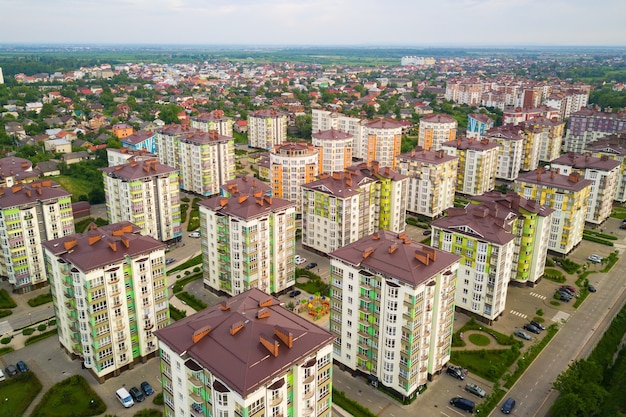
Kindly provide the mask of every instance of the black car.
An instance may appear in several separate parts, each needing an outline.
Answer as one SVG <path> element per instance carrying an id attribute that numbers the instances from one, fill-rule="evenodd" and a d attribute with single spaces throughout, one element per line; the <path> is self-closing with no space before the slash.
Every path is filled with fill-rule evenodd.
<path id="1" fill-rule="evenodd" d="M 425 230 L 423 233 L 424 236 L 428 236 L 431 235 L 432 231 L 430 230 Z"/>
<path id="2" fill-rule="evenodd" d="M 591 293 L 595 293 L 596 292 L 596 288 L 592 285 L 589 285 L 588 287 L 588 291 Z"/>
<path id="3" fill-rule="evenodd" d="M 533 321 L 530 322 L 530 324 L 541 330 L 545 330 L 545 326 L 538 322 L 533 320 Z"/>
<path id="4" fill-rule="evenodd" d="M 294 298 L 301 294 L 301 291 L 299 290 L 294 290 L 289 293 L 289 297 Z"/>
<path id="5" fill-rule="evenodd" d="M 460 380 L 464 380 L 466 374 L 463 369 L 464 368 L 453 366 L 449 366 L 447 369 L 446 373 Z"/>
<path id="6" fill-rule="evenodd" d="M 136 387 L 131 387 L 133 388 L 130 388 L 129 392 L 133 398 L 134 401 L 137 402 L 141 402 L 145 400 L 145 396 L 144 396 L 143 392 Z"/>
<path id="7" fill-rule="evenodd" d="M 568 294 L 572 297 L 574 297 L 576 293 L 572 288 L 574 287 L 566 286 L 561 286 L 558 291 L 560 292 L 564 292 Z"/>
<path id="8" fill-rule="evenodd" d="M 16 365 L 8 365 L 5 370 L 7 375 L 10 377 L 16 376 L 18 373 L 18 369 L 14 366 Z"/>
<path id="9" fill-rule="evenodd" d="M 540 333 L 540 329 L 531 324 L 526 324 L 522 327 L 526 330 L 533 333 L 538 334 Z"/>
<path id="10" fill-rule="evenodd" d="M 16 364 L 16 366 L 20 373 L 21 372 L 28 372 L 29 370 L 28 366 L 22 361 L 18 361 Z"/>
<path id="11" fill-rule="evenodd" d="M 562 301 L 567 302 L 568 302 L 571 300 L 571 296 L 567 293 L 565 292 L 561 292 L 557 291 L 555 294 L 555 298 Z"/>
<path id="12" fill-rule="evenodd" d="M 143 381 L 140 386 L 145 396 L 150 396 L 154 392 L 152 387 L 151 386 L 147 381 Z"/>
<path id="13" fill-rule="evenodd" d="M 317 263 L 313 262 L 308 264 L 307 264 L 305 268 L 306 270 L 310 270 L 317 267 L 318 265 Z"/>

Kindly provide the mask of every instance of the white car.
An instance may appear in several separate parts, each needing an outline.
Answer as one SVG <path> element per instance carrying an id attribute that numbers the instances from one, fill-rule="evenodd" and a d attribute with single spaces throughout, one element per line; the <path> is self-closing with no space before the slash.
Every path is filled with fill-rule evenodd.
<path id="1" fill-rule="evenodd" d="M 306 262 L 307 261 L 306 258 L 303 258 L 298 255 L 296 255 L 295 260 L 296 265 L 300 265 Z"/>
<path id="2" fill-rule="evenodd" d="M 189 234 L 188 236 L 192 238 L 200 238 L 200 232 L 198 231 L 194 231 L 190 233 Z"/>
<path id="3" fill-rule="evenodd" d="M 603 258 L 596 254 L 593 254 L 588 257 L 588 260 L 594 263 L 601 263 L 603 259 Z"/>

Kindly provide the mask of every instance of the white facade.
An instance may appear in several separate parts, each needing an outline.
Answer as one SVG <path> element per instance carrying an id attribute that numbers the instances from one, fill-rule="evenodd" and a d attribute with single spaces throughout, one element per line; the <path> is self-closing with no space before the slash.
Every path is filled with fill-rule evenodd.
<path id="1" fill-rule="evenodd" d="M 313 146 L 303 143 L 294 143 L 286 142 L 279 146 L 275 146 L 269 153 L 271 184 L 274 196 L 294 202 L 296 205 L 296 211 L 301 212 L 302 196 L 301 186 L 314 180 L 316 176 L 320 174 L 320 151 Z"/>
<path id="2" fill-rule="evenodd" d="M 251 112 L 248 116 L 248 145 L 253 148 L 270 149 L 274 146 L 283 143 L 287 138 L 287 117 L 284 113 L 268 110 L 260 110 L 255 112 Z"/>
<path id="3" fill-rule="evenodd" d="M 431 114 L 420 119 L 419 126 L 419 130 L 418 145 L 424 149 L 433 151 L 437 151 L 441 149 L 444 142 L 451 141 L 456 139 L 456 132 L 458 124 L 456 120 L 448 115 L 436 114 Z"/>
<path id="4" fill-rule="evenodd" d="M 351 134 L 337 130 L 332 129 L 325 131 L 321 131 L 312 134 L 312 142 L 314 146 L 320 149 L 321 157 L 321 172 L 327 173 L 340 172 L 352 164 L 353 142 L 353 138 Z"/>

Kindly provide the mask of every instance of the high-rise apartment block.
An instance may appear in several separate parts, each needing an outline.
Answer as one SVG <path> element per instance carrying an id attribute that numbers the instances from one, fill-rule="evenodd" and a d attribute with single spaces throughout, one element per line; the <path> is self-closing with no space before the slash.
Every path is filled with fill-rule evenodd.
<path id="1" fill-rule="evenodd" d="M 355 143 L 353 147 L 353 156 L 362 159 L 366 157 L 360 154 L 361 148 L 356 146 L 356 142 L 359 142 L 363 134 L 363 125 L 365 122 L 363 119 L 345 115 L 341 113 L 318 109 L 312 109 L 312 132 L 324 131 L 332 129 L 337 130 L 351 134 L 353 136 Z"/>
<path id="2" fill-rule="evenodd" d="M 418 147 L 414 151 L 396 156 L 398 173 L 408 177 L 408 184 L 406 196 L 406 210 L 412 213 L 433 218 L 439 217 L 445 209 L 453 206 L 456 188 L 458 162 L 459 158 L 446 154 L 443 150 L 435 151 L 428 151 Z"/>
<path id="3" fill-rule="evenodd" d="M 459 265 L 459 256 L 413 242 L 403 234 L 381 231 L 330 253 L 331 265 L 330 330 L 336 337 L 334 344 L 334 359 L 342 365 L 367 376 L 369 380 L 380 384 L 404 398 L 411 398 L 432 377 L 441 371 L 450 358 L 454 316 L 454 297 Z"/>
<path id="4" fill-rule="evenodd" d="M 203 113 L 197 116 L 191 116 L 191 127 L 207 132 L 213 130 L 217 131 L 221 135 L 231 137 L 233 136 L 233 122 L 232 118 L 225 116 L 223 110 L 214 110 L 208 113 Z"/>
<path id="5" fill-rule="evenodd" d="M 345 132 L 331 128 L 330 130 L 318 131 L 312 134 L 312 142 L 315 147 L 318 148 L 321 156 L 320 171 L 326 173 L 341 172 L 346 168 L 352 165 L 353 146 L 354 138 L 350 133 Z"/>
<path id="6" fill-rule="evenodd" d="M 352 167 L 343 172 L 335 172 L 331 175 L 326 173 L 322 174 L 318 180 L 302 186 L 302 213 L 303 224 L 302 246 L 323 253 L 328 253 L 356 241 L 381 229 L 396 232 L 405 231 L 406 203 L 405 197 L 408 178 L 386 167 L 381 169 L 376 162 L 371 169 L 366 166 Z"/>
<path id="7" fill-rule="evenodd" d="M 85 367 L 101 382 L 157 355 L 157 340 L 153 332 L 169 324 L 169 307 L 165 263 L 165 244 L 150 237 L 139 234 L 139 228 L 127 222 L 99 227 L 93 224 L 82 234 L 75 234 L 43 243 L 47 275 L 50 283 L 57 323 L 59 340 L 62 347 L 71 357 L 81 359 Z"/>
<path id="8" fill-rule="evenodd" d="M 143 151 L 153 153 L 157 152 L 156 139 L 156 135 L 154 132 L 141 130 L 130 134 L 132 135 L 127 136 L 122 139 L 122 144 L 123 148 L 127 148 L 132 150 Z"/>
<path id="9" fill-rule="evenodd" d="M 45 270 L 44 257 L 41 246 L 42 242 L 73 234 L 75 230 L 71 204 L 71 194 L 52 181 L 45 180 L 0 188 L 0 241 L 2 245 L 2 251 L 0 255 L 0 275 L 7 278 L 14 291 L 21 293 L 28 292 L 48 285 Z"/>
<path id="10" fill-rule="evenodd" d="M 572 113 L 568 121 L 567 132 L 563 146 L 565 151 L 581 153 L 589 143 L 597 140 L 609 134 L 617 133 L 626 129 L 626 110 L 618 113 L 602 112 L 585 109 Z"/>
<path id="11" fill-rule="evenodd" d="M 598 158 L 594 157 L 589 154 L 585 154 L 567 153 L 550 162 L 552 169 L 565 175 L 572 173 L 579 173 L 584 178 L 592 182 L 592 186 L 590 192 L 587 211 L 585 220 L 590 223 L 595 224 L 600 224 L 609 218 L 612 211 L 613 201 L 616 191 L 619 179 L 619 174 L 620 162 L 605 155 Z"/>
<path id="12" fill-rule="evenodd" d="M 620 164 L 618 179 L 618 183 L 614 197 L 614 201 L 622 203 L 626 202 L 626 131 L 614 134 L 608 135 L 588 144 L 585 150 L 587 152 L 591 152 L 593 157 L 601 158 L 605 156 L 617 160 Z"/>
<path id="13" fill-rule="evenodd" d="M 479 113 L 473 113 L 468 115 L 468 125 L 466 131 L 466 137 L 468 138 L 481 139 L 485 132 L 494 127 L 494 120 L 489 117 L 488 115 Z"/>
<path id="14" fill-rule="evenodd" d="M 522 166 L 525 134 L 521 127 L 510 124 L 492 128 L 484 134 L 484 138 L 493 142 L 499 145 L 499 149 L 497 157 L 497 163 L 496 178 L 511 181 L 515 180 L 519 174 Z"/>
<path id="15" fill-rule="evenodd" d="M 520 107 L 509 107 L 504 109 L 502 123 L 503 125 L 510 124 L 517 125 L 530 119 L 538 117 L 546 118 L 551 120 L 559 117 L 559 110 L 546 106 L 541 106 L 537 107 L 524 108 Z"/>
<path id="16" fill-rule="evenodd" d="M 363 135 L 355 140 L 356 153 L 368 165 L 377 160 L 381 166 L 389 167 L 395 170 L 395 156 L 399 155 L 401 151 L 402 125 L 393 119 L 377 119 L 366 122 L 363 126 Z"/>
<path id="17" fill-rule="evenodd" d="M 480 195 L 495 188 L 495 181 L 497 169 L 499 145 L 486 139 L 477 140 L 471 139 L 460 139 L 443 143 L 441 147 L 444 152 L 459 159 L 457 170 L 457 181 L 456 192 L 471 195 Z"/>
<path id="18" fill-rule="evenodd" d="M 106 148 L 107 156 L 108 167 L 120 165 L 132 162 L 132 161 L 139 162 L 150 159 L 158 160 L 157 155 L 143 150 L 136 150 L 128 148 Z"/>
<path id="19" fill-rule="evenodd" d="M 124 221 L 128 221 L 139 227 L 142 234 L 164 242 L 173 241 L 182 237 L 180 202 L 179 175 L 176 169 L 159 163 L 154 159 L 139 162 L 135 161 L 125 164 L 102 168 L 107 214 L 110 223 L 118 223 Z"/>
<path id="20" fill-rule="evenodd" d="M 333 335 L 302 317 L 282 307 L 279 300 L 256 289 L 251 289 L 220 304 L 192 315 L 156 332 L 160 347 L 164 413 L 165 417 L 186 416 L 239 416 L 258 417 L 263 416 L 330 417 L 332 402 L 332 358 Z"/>
<path id="21" fill-rule="evenodd" d="M 255 148 L 266 149 L 268 150 L 275 146 L 280 144 L 287 140 L 287 114 L 273 110 L 257 110 L 259 111 L 250 112 L 248 116 L 248 146 Z"/>
<path id="22" fill-rule="evenodd" d="M 235 167 L 234 146 L 234 138 L 222 135 L 213 130 L 207 132 L 181 125 L 167 125 L 157 133 L 157 153 L 162 163 L 178 169 L 180 174 L 180 185 L 181 189 L 204 196 L 218 195 L 220 185 L 234 178 Z"/>
<path id="23" fill-rule="evenodd" d="M 418 146 L 428 150 L 436 151 L 441 149 L 444 142 L 456 140 L 458 122 L 450 116 L 441 114 L 431 114 L 420 119 L 419 126 Z"/>
<path id="24" fill-rule="evenodd" d="M 579 172 L 573 172 L 568 175 L 559 174 L 555 169 L 548 172 L 543 168 L 539 168 L 534 171 L 522 174 L 518 178 L 514 184 L 514 191 L 526 199 L 533 200 L 544 206 L 554 209 L 547 250 L 566 255 L 582 241 L 583 232 L 588 209 L 589 198 L 593 182 L 583 178 Z"/>
<path id="25" fill-rule="evenodd" d="M 201 241 L 203 256 L 204 285 L 214 291 L 233 296 L 252 288 L 258 288 L 267 293 L 279 294 L 295 284 L 295 234 L 296 230 L 295 217 L 295 204 L 287 200 L 266 196 L 260 190 L 252 194 L 234 193 L 229 197 L 215 197 L 199 202 L 201 229 Z"/>
<path id="26" fill-rule="evenodd" d="M 559 157 L 561 151 L 565 129 L 565 122 L 557 118 L 536 117 L 525 122 L 523 126 L 528 129 L 532 129 L 536 132 L 541 132 L 539 144 L 539 153 L 538 157 L 540 161 L 550 161 Z"/>
<path id="27" fill-rule="evenodd" d="M 315 180 L 316 176 L 320 174 L 320 150 L 310 144 L 304 143 L 286 142 L 280 145 L 276 145 L 269 153 L 270 167 L 270 182 L 273 192 L 273 196 L 291 201 L 295 203 L 297 212 L 301 212 L 301 186 Z"/>

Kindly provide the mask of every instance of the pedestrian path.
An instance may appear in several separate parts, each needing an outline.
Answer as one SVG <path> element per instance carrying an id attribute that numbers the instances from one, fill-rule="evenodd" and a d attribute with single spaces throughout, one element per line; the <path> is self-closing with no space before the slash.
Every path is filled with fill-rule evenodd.
<path id="1" fill-rule="evenodd" d="M 527 315 L 522 313 L 515 310 L 510 310 L 510 314 L 515 315 L 521 317 L 525 319 L 528 317 Z"/>
<path id="2" fill-rule="evenodd" d="M 530 295 L 534 297 L 538 298 L 542 300 L 545 300 L 547 297 L 543 295 L 542 295 L 534 292 L 530 292 Z"/>

